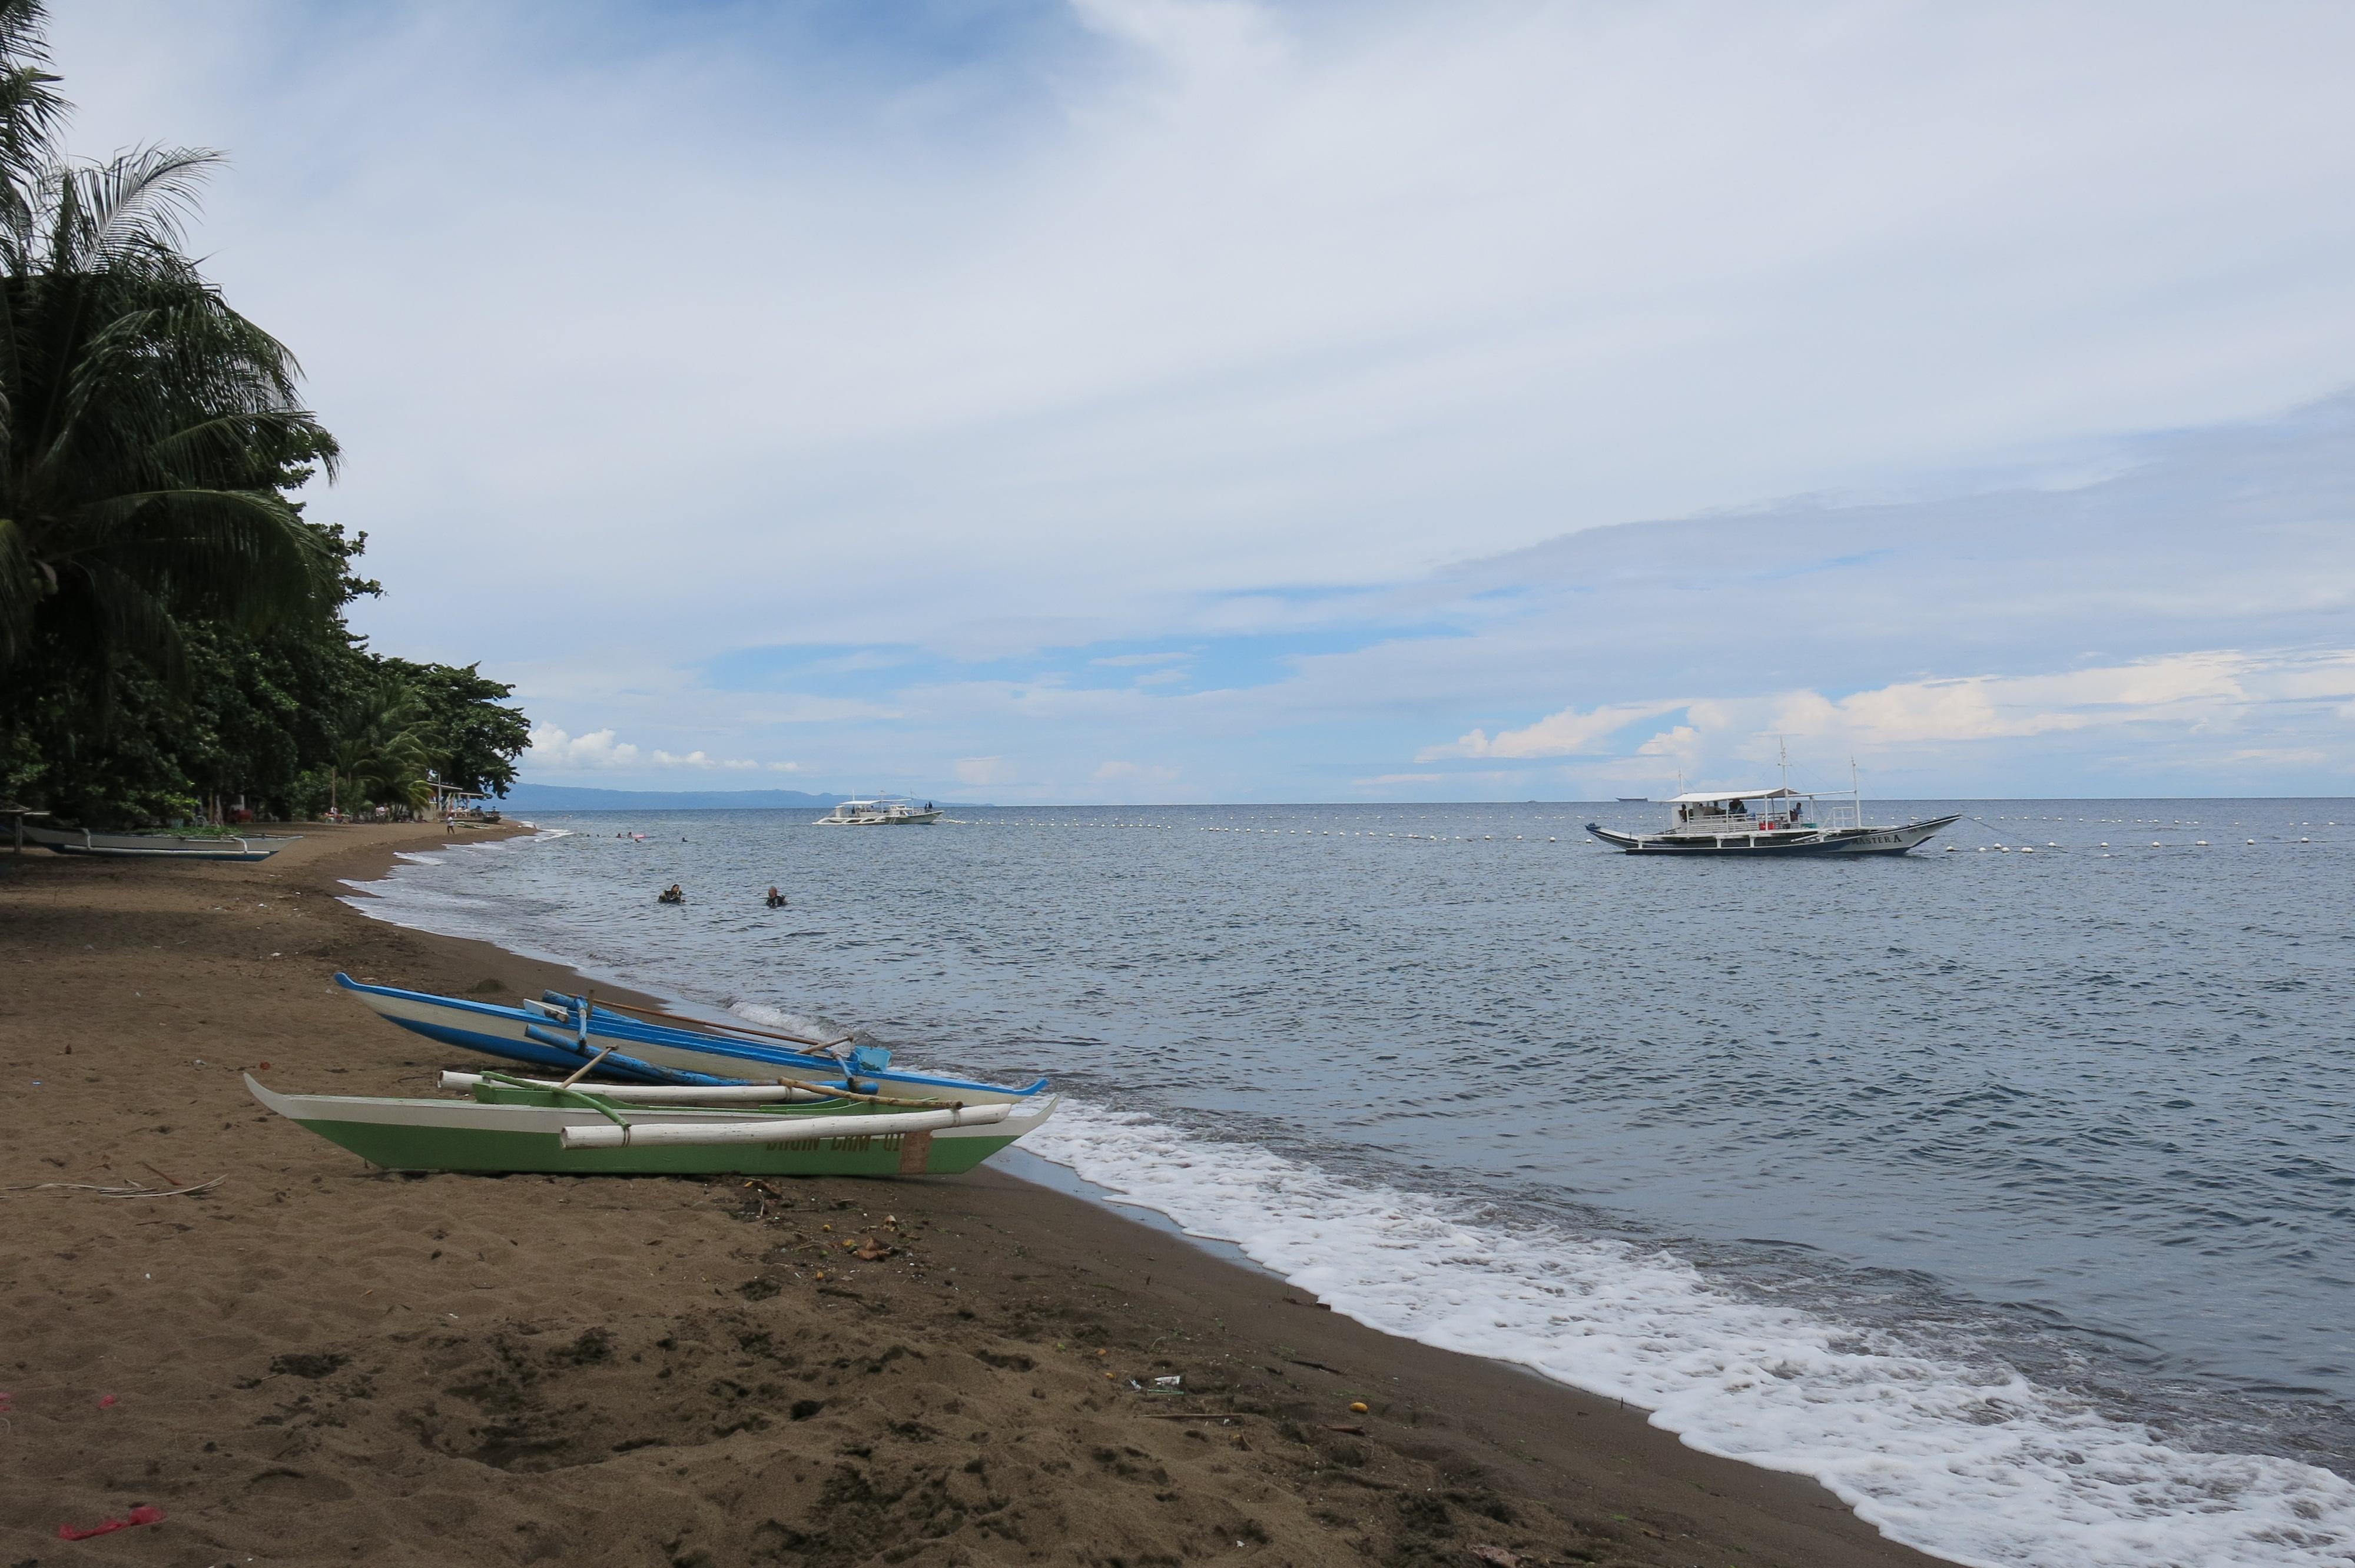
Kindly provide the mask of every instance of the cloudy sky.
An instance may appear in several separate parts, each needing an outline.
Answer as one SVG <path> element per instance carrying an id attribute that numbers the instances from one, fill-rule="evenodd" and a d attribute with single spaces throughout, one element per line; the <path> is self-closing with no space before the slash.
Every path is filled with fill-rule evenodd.
<path id="1" fill-rule="evenodd" d="M 350 467 L 314 509 L 365 530 L 387 595 L 356 618 L 384 651 L 465 662 L 514 683 L 539 728 L 527 779 L 638 788 L 874 789 L 1003 801 L 1586 797 L 1743 780 L 1786 735 L 1798 775 L 1906 795 L 2344 793 L 2355 789 L 2355 7 L 2330 4 L 1416 4 L 1154 0 L 567 5 L 75 3 L 53 30 L 84 152 L 161 140 L 228 149 L 198 239 L 231 301 L 293 345 Z"/>

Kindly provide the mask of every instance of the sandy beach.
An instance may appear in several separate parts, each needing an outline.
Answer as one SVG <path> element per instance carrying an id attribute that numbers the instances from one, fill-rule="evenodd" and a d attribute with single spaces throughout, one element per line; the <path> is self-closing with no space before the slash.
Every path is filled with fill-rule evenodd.
<path id="1" fill-rule="evenodd" d="M 1074 1563 L 1785 1564 L 1788 1568 L 1930 1563 L 1885 1541 L 1813 1483 L 1696 1454 L 1634 1413 L 1506 1367 L 1382 1336 L 1166 1233 L 1005 1174 L 914 1181 L 424 1177 L 379 1172 L 252 1103 L 240 1072 L 293 1090 L 424 1093 L 453 1056 L 377 1022 L 332 988 L 336 970 L 409 987 L 505 997 L 581 982 L 557 967 L 369 920 L 336 901 L 402 849 L 443 842 L 438 827 L 319 828 L 264 865 L 116 864 L 29 853 L 0 876 L 0 1561 L 12 1564 L 247 1563 L 742 1564 Z M 59 1539 L 145 1506 L 162 1519 L 76 1542 Z M 219 1179 L 197 1195 L 116 1199 L 88 1187 L 183 1188 Z"/>

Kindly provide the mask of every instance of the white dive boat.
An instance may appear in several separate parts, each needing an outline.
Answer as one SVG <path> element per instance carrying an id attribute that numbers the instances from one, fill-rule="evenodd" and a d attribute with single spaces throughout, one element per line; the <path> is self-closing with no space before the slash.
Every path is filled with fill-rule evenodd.
<path id="1" fill-rule="evenodd" d="M 1959 813 L 1899 824 L 1865 824 L 1860 800 L 1822 803 L 1815 793 L 1779 788 L 1689 791 L 1664 802 L 1676 808 L 1670 827 L 1657 834 L 1625 833 L 1588 822 L 1585 829 L 1596 841 L 1627 853 L 1778 855 L 1796 856 L 1901 854 L 1959 819 Z"/>
<path id="2" fill-rule="evenodd" d="M 941 820 L 942 812 L 928 801 L 920 809 L 903 797 L 879 797 L 872 800 L 852 800 L 839 802 L 829 814 L 817 819 L 816 825 L 926 825 Z"/>

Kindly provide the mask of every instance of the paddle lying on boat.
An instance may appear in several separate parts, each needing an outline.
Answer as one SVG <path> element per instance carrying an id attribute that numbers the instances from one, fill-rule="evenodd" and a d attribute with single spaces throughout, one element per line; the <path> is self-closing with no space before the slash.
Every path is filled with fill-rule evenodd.
<path id="1" fill-rule="evenodd" d="M 261 1105 L 377 1165 L 391 1170 L 581 1174 L 900 1175 L 952 1174 L 966 1171 L 1046 1122 L 1057 1103 L 1050 1098 L 907 1111 L 850 1098 L 721 1107 L 645 1104 L 623 1097 L 631 1091 L 555 1087 L 485 1073 L 470 1075 L 473 1097 L 467 1100 L 276 1094 L 247 1074 L 244 1084 Z"/>
<path id="2" fill-rule="evenodd" d="M 762 1040 L 632 1019 L 577 998 L 508 1006 L 364 983 L 339 972 L 336 982 L 388 1022 L 429 1038 L 514 1062 L 570 1073 L 610 1046 L 615 1051 L 596 1067 L 600 1075 L 643 1083 L 685 1085 L 738 1084 L 792 1079 L 922 1101 L 975 1104 L 1025 1101 L 1045 1091 L 1046 1077 L 1018 1088 L 890 1068 L 887 1052 L 864 1047 L 843 1059 Z"/>

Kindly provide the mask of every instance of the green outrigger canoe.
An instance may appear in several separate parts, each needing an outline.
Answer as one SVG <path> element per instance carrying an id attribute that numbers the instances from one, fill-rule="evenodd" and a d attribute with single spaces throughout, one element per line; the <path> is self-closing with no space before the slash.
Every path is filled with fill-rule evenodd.
<path id="1" fill-rule="evenodd" d="M 444 1073 L 442 1087 L 468 1091 L 466 1099 L 276 1094 L 247 1074 L 245 1085 L 260 1103 L 376 1165 L 397 1171 L 575 1174 L 940 1175 L 965 1172 L 1047 1121 L 1054 1104 L 898 1107 L 889 1102 L 827 1096 L 792 1086 L 688 1088 L 562 1085 L 496 1074 Z"/>

